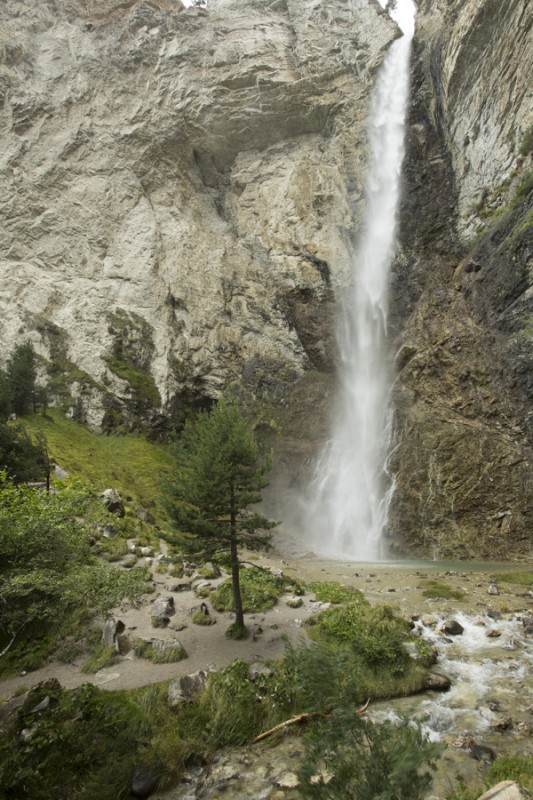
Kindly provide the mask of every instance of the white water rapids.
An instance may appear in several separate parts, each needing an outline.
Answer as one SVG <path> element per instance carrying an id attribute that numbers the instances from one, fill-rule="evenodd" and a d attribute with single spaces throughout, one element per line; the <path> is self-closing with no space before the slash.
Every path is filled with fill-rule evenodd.
<path id="1" fill-rule="evenodd" d="M 382 66 L 374 93 L 369 134 L 372 162 L 367 188 L 367 209 L 363 235 L 355 256 L 353 281 L 339 301 L 340 312 L 336 329 L 340 361 L 338 394 L 331 437 L 319 461 L 307 504 L 308 520 L 306 526 L 314 551 L 328 557 L 372 561 L 384 556 L 381 541 L 394 484 L 387 470 L 387 458 L 391 438 L 393 414 L 390 405 L 391 376 L 389 367 L 386 339 L 389 275 L 395 247 L 406 112 L 408 98 L 410 45 L 414 30 L 414 8 L 412 0 L 399 0 L 395 15 L 405 34 L 393 43 Z"/>

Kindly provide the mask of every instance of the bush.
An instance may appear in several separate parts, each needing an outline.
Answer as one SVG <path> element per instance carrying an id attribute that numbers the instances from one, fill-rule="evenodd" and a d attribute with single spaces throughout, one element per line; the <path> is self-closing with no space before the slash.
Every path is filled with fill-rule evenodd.
<path id="1" fill-rule="evenodd" d="M 266 570 L 253 567 L 240 570 L 240 581 L 244 613 L 251 613 L 265 611 L 274 606 L 284 590 L 284 584 L 283 579 L 274 576 Z M 232 580 L 228 579 L 221 583 L 217 590 L 210 594 L 210 601 L 215 609 L 220 612 L 225 611 L 234 611 Z"/>
<path id="2" fill-rule="evenodd" d="M 409 627 L 405 621 L 395 616 L 391 608 L 387 606 L 371 607 L 367 601 L 330 608 L 311 618 L 309 622 L 310 627 L 309 634 L 314 640 L 326 643 L 347 644 L 356 652 L 358 657 L 364 665 L 374 667 L 383 666 L 394 672 L 402 672 L 409 660 L 404 644 L 409 635 Z"/>
<path id="3" fill-rule="evenodd" d="M 337 582 L 313 582 L 308 585 L 308 589 L 315 593 L 316 599 L 322 602 L 337 604 L 353 602 L 364 599 L 362 592 L 354 588 L 344 586 Z"/>
<path id="4" fill-rule="evenodd" d="M 420 728 L 405 721 L 398 725 L 388 722 L 376 724 L 364 720 L 349 712 L 343 712 L 316 727 L 307 742 L 305 762 L 299 773 L 301 781 L 300 792 L 303 797 L 312 800 L 352 800 L 357 797 L 366 800 L 417 800 L 425 796 L 431 785 L 432 779 L 429 770 L 433 769 L 441 748 L 425 739 Z"/>

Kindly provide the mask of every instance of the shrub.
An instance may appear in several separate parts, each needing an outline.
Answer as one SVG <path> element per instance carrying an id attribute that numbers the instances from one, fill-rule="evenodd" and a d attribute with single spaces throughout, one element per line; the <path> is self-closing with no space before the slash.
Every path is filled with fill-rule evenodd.
<path id="1" fill-rule="evenodd" d="M 363 593 L 354 588 L 344 586 L 337 582 L 313 582 L 308 585 L 308 589 L 315 593 L 316 599 L 322 602 L 326 602 L 336 604 L 355 602 L 363 599 Z"/>
<path id="2" fill-rule="evenodd" d="M 283 579 L 275 576 L 263 569 L 253 568 L 241 569 L 240 581 L 244 613 L 251 613 L 265 611 L 274 606 L 284 589 Z M 217 611 L 234 611 L 232 581 L 228 578 L 210 596 L 210 602 Z"/>

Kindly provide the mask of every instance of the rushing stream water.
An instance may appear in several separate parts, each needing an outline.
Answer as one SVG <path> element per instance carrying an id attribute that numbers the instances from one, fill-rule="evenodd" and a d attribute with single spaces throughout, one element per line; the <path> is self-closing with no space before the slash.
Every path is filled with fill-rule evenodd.
<path id="1" fill-rule="evenodd" d="M 310 494 L 308 530 L 313 532 L 310 544 L 317 553 L 333 557 L 372 561 L 383 556 L 381 542 L 394 483 L 387 471 L 387 459 L 392 429 L 392 411 L 390 405 L 391 378 L 386 344 L 389 274 L 395 247 L 406 110 L 408 97 L 410 44 L 414 30 L 414 7 L 411 0 L 398 0 L 397 18 L 405 34 L 393 43 L 382 66 L 374 93 L 369 132 L 372 162 L 367 188 L 367 209 L 363 235 L 355 257 L 353 282 L 339 303 L 340 311 L 337 326 L 337 337 L 340 361 L 338 394 L 331 437 L 320 460 Z"/>

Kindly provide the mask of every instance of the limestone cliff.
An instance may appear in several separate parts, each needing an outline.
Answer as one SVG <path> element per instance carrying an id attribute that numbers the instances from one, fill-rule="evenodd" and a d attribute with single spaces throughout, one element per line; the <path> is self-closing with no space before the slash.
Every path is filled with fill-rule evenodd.
<path id="1" fill-rule="evenodd" d="M 398 30 L 374 0 L 347 0 L 326 5 L 316 0 L 210 0 L 208 12 L 168 0 L 55 0 L 41 5 L 28 0 L 8 0 L 0 5 L 0 80 L 3 108 L 0 132 L 1 213 L 0 252 L 0 339 L 5 349 L 28 334 L 42 358 L 44 379 L 50 382 L 52 395 L 89 423 L 109 429 L 119 425 L 156 424 L 166 414 L 179 418 L 183 406 L 208 403 L 229 381 L 243 380 L 253 394 L 282 403 L 307 368 L 332 369 L 331 318 L 332 288 L 346 279 L 353 237 L 358 225 L 364 179 L 365 130 L 370 90 L 384 51 Z"/>
<path id="2" fill-rule="evenodd" d="M 333 326 L 336 299 L 348 279 L 363 211 L 369 98 L 378 67 L 397 30 L 375 0 L 209 0 L 208 9 L 187 9 L 177 0 L 5 0 L 0 6 L 0 216 L 0 339 L 4 352 L 29 335 L 41 358 L 41 372 L 55 399 L 88 423 L 106 429 L 179 423 L 185 408 L 209 403 L 230 380 L 243 384 L 269 430 L 279 428 L 271 495 L 272 513 L 289 520 L 293 496 L 327 431 L 335 358 Z M 392 284 L 391 347 L 396 353 L 396 441 L 391 463 L 397 486 L 390 518 L 390 541 L 395 550 L 427 556 L 502 557 L 530 555 L 533 520 L 532 208 L 532 99 L 533 6 L 520 0 L 420 0 L 413 59 L 412 89 L 400 240 Z"/>

